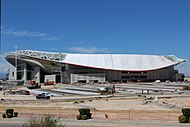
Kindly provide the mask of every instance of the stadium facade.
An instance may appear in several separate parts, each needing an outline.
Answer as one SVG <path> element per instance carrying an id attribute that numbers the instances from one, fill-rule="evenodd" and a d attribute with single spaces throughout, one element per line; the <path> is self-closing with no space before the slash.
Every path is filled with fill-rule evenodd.
<path id="1" fill-rule="evenodd" d="M 9 80 L 22 80 L 26 81 L 31 80 L 35 80 L 38 82 L 47 82 L 52 79 L 48 77 L 54 76 L 54 82 L 59 83 L 59 82 L 68 83 L 79 83 L 77 82 L 86 83 L 92 83 L 115 82 L 140 81 L 156 81 L 154 80 L 167 81 L 165 80 L 175 81 L 184 80 L 184 75 L 179 73 L 174 67 L 187 61 L 172 55 L 145 55 L 123 54 L 81 54 L 59 53 L 47 52 L 28 50 L 19 50 L 19 51 L 7 53 L 6 60 L 16 68 L 14 69 L 10 69 Z"/>

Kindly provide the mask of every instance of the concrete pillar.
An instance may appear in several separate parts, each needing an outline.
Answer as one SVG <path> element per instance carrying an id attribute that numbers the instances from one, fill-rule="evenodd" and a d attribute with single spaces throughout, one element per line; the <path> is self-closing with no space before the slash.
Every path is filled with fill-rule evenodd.
<path id="1" fill-rule="evenodd" d="M 23 75 L 22 80 L 25 82 L 27 82 L 27 65 L 28 64 L 24 63 L 21 65 L 23 69 Z"/>
<path id="2" fill-rule="evenodd" d="M 15 81 L 17 81 L 17 66 L 15 66 L 14 77 L 15 77 Z"/>
<path id="3" fill-rule="evenodd" d="M 24 64 L 24 71 L 23 78 L 24 82 L 27 82 L 27 66 L 28 65 Z"/>
<path id="4" fill-rule="evenodd" d="M 63 69 L 61 62 L 60 64 L 60 78 L 61 82 L 60 80 L 61 84 L 63 81 L 63 72 L 62 67 Z"/>
<path id="5" fill-rule="evenodd" d="M 36 80 L 39 84 L 40 82 L 40 67 L 36 67 L 37 72 L 35 76 L 37 78 Z"/>

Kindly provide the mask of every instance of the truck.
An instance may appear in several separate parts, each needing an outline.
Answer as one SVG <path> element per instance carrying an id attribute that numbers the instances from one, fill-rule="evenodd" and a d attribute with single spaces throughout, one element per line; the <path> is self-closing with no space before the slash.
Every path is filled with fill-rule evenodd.
<path id="1" fill-rule="evenodd" d="M 36 82 L 35 80 L 32 80 L 28 83 L 30 84 L 26 87 L 29 89 L 34 89 L 41 88 L 41 85 Z"/>

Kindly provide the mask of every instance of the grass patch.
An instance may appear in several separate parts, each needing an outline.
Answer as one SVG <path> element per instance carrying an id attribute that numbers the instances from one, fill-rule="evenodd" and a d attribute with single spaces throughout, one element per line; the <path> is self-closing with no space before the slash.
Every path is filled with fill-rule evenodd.
<path id="1" fill-rule="evenodd" d="M 55 116 L 53 115 L 48 114 L 44 114 L 41 118 L 33 117 L 29 118 L 23 125 L 23 127 L 64 127 L 64 125 L 60 124 L 58 124 L 59 120 L 59 118 L 55 118 Z"/>

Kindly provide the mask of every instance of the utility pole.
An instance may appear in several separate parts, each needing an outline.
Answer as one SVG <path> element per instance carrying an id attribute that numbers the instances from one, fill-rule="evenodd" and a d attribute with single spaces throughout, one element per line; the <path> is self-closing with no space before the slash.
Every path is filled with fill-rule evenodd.
<path id="1" fill-rule="evenodd" d="M 17 81 L 17 45 L 15 45 L 15 81 Z"/>

